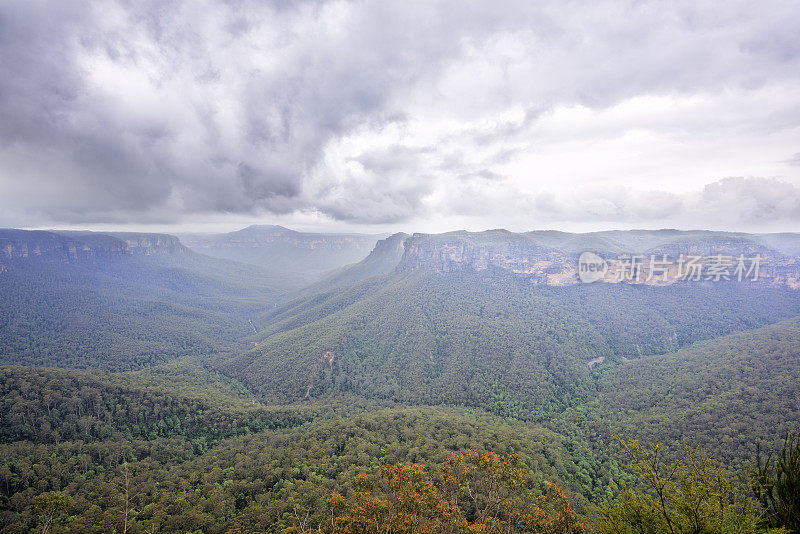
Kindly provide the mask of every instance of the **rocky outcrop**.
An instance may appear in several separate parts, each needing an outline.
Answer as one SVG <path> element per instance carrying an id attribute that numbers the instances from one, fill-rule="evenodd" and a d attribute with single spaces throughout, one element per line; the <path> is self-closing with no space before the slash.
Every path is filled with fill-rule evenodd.
<path id="1" fill-rule="evenodd" d="M 123 241 L 127 246 L 132 255 L 142 255 L 147 256 L 157 254 L 183 254 L 189 251 L 180 241 L 176 236 L 165 234 L 139 233 L 124 232 L 109 234 Z"/>
<path id="2" fill-rule="evenodd" d="M 397 267 L 404 254 L 404 242 L 410 235 L 403 233 L 397 233 L 377 242 L 374 248 L 367 257 L 355 264 L 348 266 L 309 286 L 302 291 L 303 295 L 312 295 L 331 290 L 338 287 L 350 286 L 371 277 L 389 274 Z"/>
<path id="3" fill-rule="evenodd" d="M 112 258 L 125 256 L 129 253 L 125 243 L 108 235 L 87 234 L 76 237 L 63 235 L 52 232 L 15 230 L 0 230 L 0 262 L 6 265 L 16 260 L 41 258 L 57 261 L 70 262 L 89 261 L 99 258 Z"/>
<path id="4" fill-rule="evenodd" d="M 378 241 L 368 257 L 374 257 L 382 260 L 385 258 L 390 258 L 400 260 L 404 251 L 404 242 L 409 236 L 408 234 L 400 232 Z"/>
<path id="5" fill-rule="evenodd" d="M 762 236 L 737 234 L 689 233 L 670 231 L 663 236 L 665 242 L 636 252 L 635 245 L 644 242 L 652 246 L 657 233 L 649 233 L 644 241 L 640 232 L 628 239 L 629 252 L 625 250 L 624 234 L 613 241 L 607 236 L 584 234 L 557 236 L 544 235 L 539 239 L 537 233 L 517 234 L 502 229 L 478 233 L 456 232 L 444 234 L 415 234 L 404 242 L 404 252 L 397 268 L 401 271 L 425 270 L 442 273 L 469 270 L 474 271 L 499 270 L 526 277 L 533 283 L 552 285 L 566 285 L 582 283 L 579 274 L 579 249 L 575 243 L 606 245 L 592 251 L 602 250 L 599 256 L 606 266 L 596 282 L 665 285 L 678 282 L 730 281 L 767 283 L 800 288 L 800 258 L 788 255 L 767 246 Z"/>
<path id="6" fill-rule="evenodd" d="M 176 237 L 163 234 L 138 234 L 130 233 L 108 234 L 88 232 L 67 232 L 33 231 L 10 229 L 0 229 L 0 272 L 5 272 L 17 265 L 29 261 L 46 261 L 68 263 L 95 262 L 101 260 L 118 259 L 138 255 L 183 253 L 187 250 Z"/>
<path id="7" fill-rule="evenodd" d="M 499 269 L 528 276 L 534 281 L 542 283 L 561 283 L 564 276 L 570 276 L 570 269 L 574 263 L 569 255 L 552 247 L 547 246 L 524 234 L 515 234 L 501 229 L 478 233 L 458 232 L 435 235 L 415 234 L 404 242 L 404 254 L 397 269 L 403 271 L 411 271 L 425 269 L 444 272 L 467 270 L 481 271 L 489 269 Z"/>

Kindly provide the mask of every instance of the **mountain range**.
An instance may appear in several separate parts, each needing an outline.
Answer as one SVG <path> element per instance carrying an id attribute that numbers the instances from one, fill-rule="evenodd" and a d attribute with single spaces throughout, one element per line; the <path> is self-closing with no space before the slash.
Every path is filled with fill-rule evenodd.
<path id="1" fill-rule="evenodd" d="M 230 234 L 183 236 L 144 233 L 0 230 L 0 477 L 0 527 L 36 523 L 29 504 L 45 488 L 62 488 L 76 499 L 70 531 L 117 530 L 127 472 L 135 473 L 137 526 L 180 532 L 258 527 L 277 532 L 290 525 L 297 506 L 317 507 L 331 491 L 352 491 L 352 477 L 386 461 L 441 462 L 449 452 L 472 450 L 520 454 L 526 468 L 563 484 L 575 502 L 600 502 L 630 480 L 615 444 L 615 434 L 647 441 L 701 442 L 729 466 L 747 469 L 759 441 L 774 448 L 784 431 L 800 421 L 800 291 L 799 286 L 800 234 L 755 234 L 667 230 L 587 233 L 489 231 L 379 236 L 299 233 L 277 227 L 252 227 Z M 586 284 L 580 274 L 585 252 L 604 265 L 603 275 Z M 738 280 L 734 273 L 738 258 L 759 258 L 758 271 Z M 678 263 L 697 257 L 701 276 L 679 277 Z M 620 279 L 612 273 L 637 257 L 640 270 Z M 713 275 L 718 258 L 727 258 L 728 277 Z M 650 258 L 674 263 L 654 274 Z M 95 506 L 90 495 L 107 495 Z"/>
<path id="2" fill-rule="evenodd" d="M 184 234 L 179 237 L 188 246 L 194 250 L 209 256 L 260 266 L 275 274 L 288 275 L 310 284 L 326 272 L 363 259 L 384 235 L 311 233 L 299 232 L 279 226 L 269 225 L 254 225 L 237 231 L 223 234 Z"/>

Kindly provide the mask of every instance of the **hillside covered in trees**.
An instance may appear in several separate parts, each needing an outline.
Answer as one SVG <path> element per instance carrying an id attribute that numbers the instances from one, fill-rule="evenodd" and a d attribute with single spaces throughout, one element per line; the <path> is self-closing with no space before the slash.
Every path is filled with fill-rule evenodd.
<path id="1" fill-rule="evenodd" d="M 161 234 L 13 233 L 6 233 L 8 252 L 0 282 L 0 532 L 378 532 L 660 532 L 672 525 L 675 532 L 765 532 L 769 526 L 792 526 L 773 484 L 753 482 L 760 453 L 762 480 L 780 477 L 777 460 L 785 436 L 800 424 L 800 298 L 787 279 L 794 240 L 791 236 L 687 235 L 660 232 L 580 236 L 554 233 L 390 236 L 354 265 L 340 266 L 307 286 L 286 281 L 286 272 L 207 256 Z M 554 249 L 567 258 L 586 243 L 651 250 L 699 239 L 711 251 L 754 245 L 782 259 L 781 271 L 755 283 L 543 283 L 537 273 L 518 268 L 539 251 Z M 662 506 L 651 499 L 668 490 Z M 685 514 L 688 502 L 699 511 L 693 516 Z M 505 258 L 490 266 L 482 258 Z"/>

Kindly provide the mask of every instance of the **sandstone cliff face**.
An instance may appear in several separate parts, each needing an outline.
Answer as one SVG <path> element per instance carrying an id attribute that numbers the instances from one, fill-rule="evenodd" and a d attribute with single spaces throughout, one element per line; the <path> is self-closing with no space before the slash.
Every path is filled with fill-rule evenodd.
<path id="1" fill-rule="evenodd" d="M 760 239 L 725 235 L 712 238 L 684 238 L 680 234 L 666 243 L 638 253 L 626 253 L 622 244 L 614 243 L 601 255 L 607 264 L 607 270 L 598 282 L 652 285 L 666 285 L 679 282 L 736 281 L 768 283 L 800 288 L 800 259 L 777 251 L 764 245 Z M 435 235 L 415 234 L 404 242 L 404 253 L 398 267 L 399 271 L 413 271 L 422 269 L 442 273 L 467 270 L 478 271 L 497 269 L 526 277 L 533 283 L 552 285 L 567 285 L 581 283 L 578 271 L 580 254 L 572 250 L 568 252 L 537 240 L 532 234 L 516 234 L 500 230 L 479 233 L 457 232 Z M 687 276 L 687 264 L 691 259 L 696 265 L 698 276 Z M 752 263 L 757 256 L 758 268 L 751 270 Z M 568 241 L 570 249 L 574 249 L 575 237 Z M 587 244 L 606 241 L 586 240 Z M 715 268 L 723 275 L 715 276 Z M 714 266 L 722 261 L 723 267 Z M 740 275 L 737 268 L 744 269 Z"/>
<path id="2" fill-rule="evenodd" d="M 131 254 L 136 255 L 173 254 L 185 254 L 188 250 L 180 241 L 177 237 L 171 235 L 165 234 L 123 233 L 114 233 L 110 235 L 123 241 L 126 245 Z"/>
<path id="3" fill-rule="evenodd" d="M 560 283 L 572 264 L 570 256 L 553 248 L 545 246 L 524 235 L 501 231 L 491 231 L 478 234 L 459 232 L 434 236 L 415 234 L 404 243 L 405 250 L 398 269 L 405 271 L 427 269 L 439 272 L 447 272 L 465 270 L 481 271 L 494 268 L 529 276 L 533 282 L 554 284 Z"/>
<path id="4" fill-rule="evenodd" d="M 0 259 L 5 265 L 14 260 L 40 258 L 58 261 L 69 262 L 87 261 L 98 258 L 108 258 L 121 257 L 128 254 L 127 246 L 122 241 L 106 235 L 94 235 L 90 234 L 80 238 L 66 236 L 50 232 L 39 231 L 3 230 L 0 233 Z"/>
<path id="5" fill-rule="evenodd" d="M 99 260 L 116 259 L 138 255 L 181 253 L 186 250 L 176 237 L 162 234 L 103 234 L 86 232 L 76 233 L 62 233 L 42 231 L 10 230 L 0 230 L 0 273 L 5 272 L 22 262 L 37 260 L 66 263 L 95 262 Z"/>
<path id="6" fill-rule="evenodd" d="M 404 233 L 397 233 L 378 241 L 375 245 L 373 250 L 369 255 L 386 256 L 401 258 L 404 250 L 404 243 L 409 237 L 409 235 Z"/>

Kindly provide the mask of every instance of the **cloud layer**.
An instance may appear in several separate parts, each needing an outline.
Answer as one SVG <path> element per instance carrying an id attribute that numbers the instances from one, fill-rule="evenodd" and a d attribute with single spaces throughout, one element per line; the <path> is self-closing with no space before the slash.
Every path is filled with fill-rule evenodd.
<path id="1" fill-rule="evenodd" d="M 10 0 L 0 6 L 0 226 L 162 223 L 180 224 L 206 217 L 275 220 L 298 217 L 356 227 L 448 225 L 532 227 L 575 223 L 704 225 L 788 227 L 800 221 L 798 206 L 800 118 L 800 10 L 795 2 L 686 2 L 506 3 L 500 10 L 495 2 L 385 2 L 115 1 L 80 3 Z"/>

